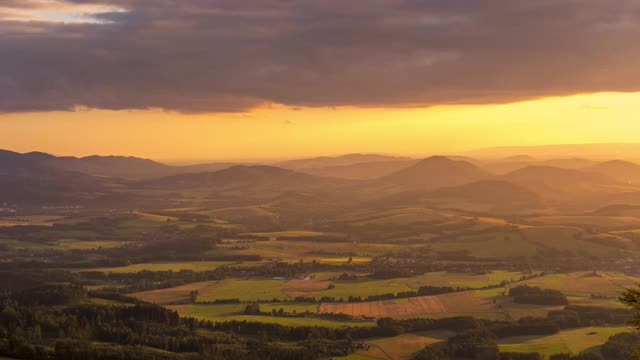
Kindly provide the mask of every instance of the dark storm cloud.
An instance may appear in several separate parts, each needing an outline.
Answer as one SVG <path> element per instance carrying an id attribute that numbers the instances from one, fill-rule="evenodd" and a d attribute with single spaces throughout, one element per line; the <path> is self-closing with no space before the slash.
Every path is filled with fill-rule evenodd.
<path id="1" fill-rule="evenodd" d="M 43 0 L 0 0 L 0 47 L 0 111 L 61 110 L 81 106 L 110 109 L 161 108 L 186 112 L 240 111 L 271 102 L 297 106 L 423 106 L 454 103 L 498 103 L 544 96 L 606 91 L 640 91 L 640 1 L 634 0 L 421 0 L 317 0 L 139 0 L 67 1 L 67 6 L 106 5 L 118 10 L 91 13 L 95 22 L 65 24 L 53 21 L 18 21 L 2 15 L 13 9 L 39 9 Z"/>

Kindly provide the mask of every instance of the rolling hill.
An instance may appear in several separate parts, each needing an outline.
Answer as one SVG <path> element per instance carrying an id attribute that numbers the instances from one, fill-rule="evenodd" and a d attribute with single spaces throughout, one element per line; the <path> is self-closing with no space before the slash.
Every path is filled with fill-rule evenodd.
<path id="1" fill-rule="evenodd" d="M 32 167 L 38 163 L 37 156 L 30 156 L 31 153 L 23 154 L 11 151 L 5 150 L 0 149 L 0 171 L 9 171 L 13 169 L 20 168 L 27 168 Z"/>
<path id="2" fill-rule="evenodd" d="M 635 184 L 640 183 L 640 165 L 631 162 L 620 160 L 613 160 L 600 163 L 584 168 L 585 171 L 591 171 L 589 172 L 597 173 L 622 182 Z"/>
<path id="3" fill-rule="evenodd" d="M 540 159 L 545 159 L 556 158 L 560 153 L 565 157 L 574 158 L 572 157 L 603 160 L 614 159 L 640 159 L 640 143 L 596 143 L 594 144 L 564 144 L 544 145 L 522 146 L 510 146 L 486 148 L 465 152 L 464 155 L 481 159 L 503 159 L 514 154 L 525 154 Z"/>
<path id="4" fill-rule="evenodd" d="M 483 180 L 462 185 L 442 188 L 431 190 L 417 190 L 400 193 L 375 201 L 375 206 L 409 207 L 419 205 L 427 206 L 436 208 L 457 209 L 468 211 L 504 213 L 520 213 L 544 209 L 544 204 L 540 196 L 518 185 L 506 181 L 494 180 Z"/>
<path id="5" fill-rule="evenodd" d="M 411 160 L 410 158 L 375 154 L 349 154 L 335 157 L 318 157 L 303 159 L 297 159 L 285 161 L 274 164 L 274 166 L 295 170 L 335 167 L 366 163 L 389 162 L 399 161 L 404 162 Z"/>
<path id="6" fill-rule="evenodd" d="M 530 166 L 501 176 L 502 179 L 531 188 L 535 191 L 550 189 L 562 189 L 579 186 L 588 185 L 595 186 L 614 185 L 612 180 L 599 174 L 584 171 L 558 168 L 549 166 Z"/>
<path id="7" fill-rule="evenodd" d="M 272 166 L 255 166 L 237 165 L 229 168 L 214 172 L 175 175 L 158 179 L 137 183 L 143 186 L 150 186 L 154 188 L 175 189 L 192 189 L 205 188 L 217 191 L 243 190 L 254 192 L 266 191 L 270 192 L 301 191 L 314 189 L 321 190 L 336 186 L 351 184 L 348 180 L 325 178 L 314 176 Z"/>
<path id="8" fill-rule="evenodd" d="M 557 159 L 540 160 L 530 159 L 489 161 L 479 164 L 482 168 L 492 173 L 502 175 L 520 169 L 531 166 L 548 166 L 575 170 L 584 168 L 595 164 L 598 162 L 580 158 L 559 158 Z"/>
<path id="9" fill-rule="evenodd" d="M 317 176 L 365 180 L 379 178 L 408 167 L 416 163 L 417 160 L 410 159 L 408 160 L 380 161 L 359 163 L 347 165 L 312 168 L 306 168 L 298 169 L 297 171 Z"/>
<path id="10" fill-rule="evenodd" d="M 81 173 L 94 176 L 129 179 L 137 180 L 163 177 L 178 174 L 217 171 L 235 165 L 231 163 L 214 163 L 183 166 L 173 166 L 142 158 L 129 156 L 99 156 L 95 155 L 84 157 L 63 156 L 59 157 L 40 152 L 20 153 L 4 150 L 0 150 L 0 171 L 21 168 L 45 167 L 65 171 Z"/>
<path id="11" fill-rule="evenodd" d="M 466 161 L 458 160 L 452 160 L 446 157 L 440 156 L 433 156 L 420 161 L 413 165 L 381 178 L 380 181 L 395 184 L 410 189 L 431 189 L 461 185 L 489 178 L 490 174 L 473 164 Z"/>
<path id="12" fill-rule="evenodd" d="M 621 194 L 631 191 L 630 186 L 615 181 L 603 175 L 591 172 L 544 166 L 531 166 L 497 177 L 500 179 L 517 184 L 554 203 L 555 207 L 573 211 L 579 210 L 583 211 L 604 206 Z"/>
<path id="13" fill-rule="evenodd" d="M 102 195 L 109 191 L 107 185 L 104 180 L 88 175 L 34 165 L 26 168 L 15 168 L 10 171 L 4 170 L 0 171 L 0 203 L 24 206 L 41 206 L 50 205 L 63 206 L 78 205 Z"/>

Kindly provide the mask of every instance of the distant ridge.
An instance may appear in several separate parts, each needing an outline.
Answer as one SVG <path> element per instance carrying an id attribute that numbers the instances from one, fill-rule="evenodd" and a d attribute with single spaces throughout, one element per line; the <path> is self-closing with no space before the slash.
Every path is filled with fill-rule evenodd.
<path id="1" fill-rule="evenodd" d="M 575 186 L 579 184 L 611 184 L 612 180 L 602 175 L 585 171 L 559 168 L 550 166 L 529 166 L 504 175 L 501 178 L 515 183 L 529 185 L 545 185 L 553 187 Z"/>
<path id="2" fill-rule="evenodd" d="M 452 160 L 443 156 L 433 156 L 422 160 L 411 166 L 379 179 L 382 181 L 399 185 L 409 188 L 418 189 L 432 189 L 441 187 L 456 186 L 488 178 L 490 174 L 473 164 L 469 162 L 461 160 Z"/>
<path id="3" fill-rule="evenodd" d="M 584 170 L 596 173 L 627 183 L 640 183 L 640 165 L 632 162 L 620 160 L 612 160 L 600 163 L 584 168 Z"/>
<path id="4" fill-rule="evenodd" d="M 289 169 L 298 170 L 302 169 L 319 168 L 338 166 L 345 166 L 363 163 L 391 161 L 404 161 L 411 160 L 411 158 L 376 154 L 367 154 L 355 153 L 332 157 L 329 156 L 290 160 L 281 162 L 274 164 L 276 166 Z"/>
<path id="5" fill-rule="evenodd" d="M 348 179 L 357 179 L 362 180 L 379 178 L 408 167 L 416 163 L 419 160 L 407 160 L 379 161 L 359 163 L 347 165 L 297 169 L 298 171 L 317 176 L 341 178 Z"/>
<path id="6" fill-rule="evenodd" d="M 182 166 L 170 166 L 152 160 L 130 156 L 104 156 L 94 155 L 83 157 L 63 156 L 59 157 L 41 152 L 19 153 L 0 149 L 0 171 L 9 171 L 16 168 L 26 168 L 41 167 L 81 173 L 94 176 L 130 179 L 143 179 L 161 177 L 176 174 L 219 170 L 234 165 L 229 163 L 217 163 Z"/>
<path id="7" fill-rule="evenodd" d="M 627 160 L 640 159 L 640 143 L 598 143 L 594 144 L 560 144 L 544 145 L 522 146 L 509 146 L 486 148 L 478 149 L 461 153 L 464 155 L 484 159 L 503 159 L 514 154 L 525 154 L 540 159 L 545 159 L 561 157 L 569 158 L 573 157 L 602 160 L 613 159 L 623 159 Z"/>
<path id="8" fill-rule="evenodd" d="M 429 190 L 416 190 L 399 193 L 374 201 L 374 206 L 413 206 L 420 205 L 434 207 L 465 209 L 467 206 L 476 210 L 506 212 L 524 212 L 539 209 L 544 206 L 540 197 L 535 193 L 519 185 L 506 181 L 489 179 L 491 180 L 482 180 L 462 185 Z"/>
<path id="9" fill-rule="evenodd" d="M 141 183 L 141 185 L 148 185 L 153 187 L 176 188 L 211 188 L 217 190 L 224 190 L 236 188 L 258 190 L 278 190 L 279 192 L 315 188 L 336 184 L 347 184 L 347 180 L 334 179 L 319 177 L 273 166 L 261 165 L 248 166 L 244 165 L 237 165 L 219 171 L 174 175 Z"/>
<path id="10" fill-rule="evenodd" d="M 485 169 L 496 174 L 505 174 L 513 171 L 531 166 L 548 166 L 575 170 L 584 168 L 595 164 L 598 162 L 596 161 L 579 158 L 559 158 L 544 160 L 513 160 L 513 158 L 508 158 L 506 159 L 482 162 L 478 165 Z"/>

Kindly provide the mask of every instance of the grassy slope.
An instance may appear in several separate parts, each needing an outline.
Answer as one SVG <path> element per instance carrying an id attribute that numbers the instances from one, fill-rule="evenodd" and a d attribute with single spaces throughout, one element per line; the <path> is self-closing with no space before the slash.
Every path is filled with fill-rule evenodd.
<path id="1" fill-rule="evenodd" d="M 609 337 L 618 333 L 629 331 L 630 328 L 622 326 L 604 326 L 600 327 L 591 327 L 566 330 L 562 331 L 557 334 L 549 336 L 521 336 L 502 339 L 499 343 L 500 350 L 507 352 L 539 352 L 547 356 L 559 353 L 570 353 L 577 354 L 583 351 L 594 348 L 606 342 Z"/>

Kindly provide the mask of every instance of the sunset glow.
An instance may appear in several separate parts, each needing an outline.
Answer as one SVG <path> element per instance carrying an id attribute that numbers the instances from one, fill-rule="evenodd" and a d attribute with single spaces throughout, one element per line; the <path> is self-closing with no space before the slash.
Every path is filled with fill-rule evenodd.
<path id="1" fill-rule="evenodd" d="M 523 145 L 634 142 L 640 132 L 640 93 L 601 93 L 560 97 L 496 105 L 438 106 L 427 108 L 295 108 L 275 106 L 239 113 L 184 114 L 159 110 L 135 111 L 83 110 L 72 112 L 5 114 L 0 122 L 0 140 L 5 147 L 21 151 L 36 149 L 61 154 L 85 155 L 96 154 L 131 154 L 165 160 L 250 159 L 287 158 L 298 156 L 327 155 L 355 152 L 375 152 L 418 156 L 439 153 L 453 153 L 485 147 Z"/>

